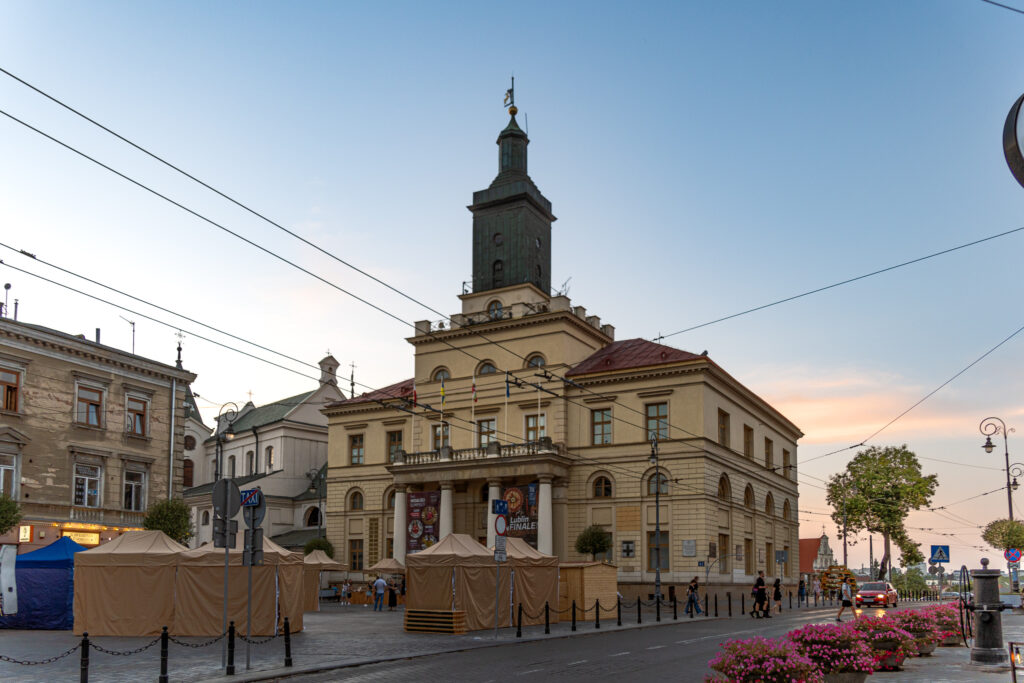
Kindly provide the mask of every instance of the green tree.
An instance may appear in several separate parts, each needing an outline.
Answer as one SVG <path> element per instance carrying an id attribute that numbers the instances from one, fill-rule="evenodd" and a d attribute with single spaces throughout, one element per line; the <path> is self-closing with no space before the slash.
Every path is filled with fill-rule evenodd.
<path id="1" fill-rule="evenodd" d="M 915 592 L 927 590 L 927 584 L 923 572 L 918 568 L 914 567 L 909 569 L 904 572 L 896 568 L 892 568 L 892 582 L 899 592 Z"/>
<path id="2" fill-rule="evenodd" d="M 599 554 L 608 552 L 611 548 L 611 535 L 600 526 L 596 525 L 591 525 L 583 530 L 577 537 L 575 544 L 575 549 L 578 553 L 591 555 L 592 560 Z"/>
<path id="3" fill-rule="evenodd" d="M 20 508 L 16 500 L 6 495 L 0 495 L 0 535 L 4 535 L 13 529 L 21 520 L 21 513 Z"/>
<path id="4" fill-rule="evenodd" d="M 191 523 L 189 508 L 182 499 L 166 499 L 153 504 L 149 508 L 143 523 L 143 527 L 148 530 L 158 530 L 163 532 L 172 539 L 182 544 L 186 543 L 194 535 Z"/>
<path id="5" fill-rule="evenodd" d="M 315 550 L 322 550 L 332 559 L 334 559 L 334 550 L 333 545 L 325 538 L 320 537 L 311 539 L 304 544 L 304 554 L 308 555 Z"/>
<path id="6" fill-rule="evenodd" d="M 923 475 L 915 454 L 904 445 L 898 447 L 872 447 L 858 452 L 843 471 L 832 476 L 827 485 L 827 500 L 833 508 L 832 519 L 842 528 L 845 521 L 848 536 L 856 536 L 859 532 L 880 533 L 883 537 L 884 547 L 878 578 L 884 578 L 885 570 L 892 565 L 891 543 L 895 543 L 901 552 L 900 565 L 906 566 L 923 562 L 924 558 L 917 543 L 910 538 L 904 523 L 909 512 L 928 506 L 937 486 L 937 475 Z"/>
<path id="7" fill-rule="evenodd" d="M 1024 524 L 1015 520 L 997 519 L 987 525 L 982 535 L 983 540 L 996 550 L 1002 551 L 1012 548 L 1024 548 Z"/>

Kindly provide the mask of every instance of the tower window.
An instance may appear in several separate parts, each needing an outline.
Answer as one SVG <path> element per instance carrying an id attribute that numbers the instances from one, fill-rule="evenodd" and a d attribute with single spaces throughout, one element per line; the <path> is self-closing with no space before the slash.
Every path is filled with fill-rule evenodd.
<path id="1" fill-rule="evenodd" d="M 536 275 L 538 282 L 542 279 L 542 267 L 538 264 L 536 267 Z"/>
<path id="2" fill-rule="evenodd" d="M 493 237 L 493 241 L 495 246 L 501 246 L 503 243 L 503 235 L 500 233 L 495 233 Z"/>
<path id="3" fill-rule="evenodd" d="M 496 260 L 493 264 L 492 274 L 494 287 L 498 287 L 503 285 L 503 279 L 504 275 L 503 270 L 503 262 L 500 260 Z"/>
<path id="4" fill-rule="evenodd" d="M 488 315 L 491 320 L 496 320 L 502 318 L 503 309 L 502 305 L 500 301 L 495 300 L 491 302 L 488 306 Z"/>
<path id="5" fill-rule="evenodd" d="M 540 249 L 542 245 L 542 240 L 538 237 L 536 238 L 535 239 L 535 244 L 536 248 Z"/>

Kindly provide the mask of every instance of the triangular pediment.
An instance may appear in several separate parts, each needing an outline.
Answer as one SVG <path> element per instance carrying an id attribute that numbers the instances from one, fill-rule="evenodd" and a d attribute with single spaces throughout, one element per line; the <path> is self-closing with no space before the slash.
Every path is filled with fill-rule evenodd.
<path id="1" fill-rule="evenodd" d="M 22 446 L 30 442 L 31 440 L 28 436 L 8 425 L 0 425 L 0 442 L 13 443 Z"/>

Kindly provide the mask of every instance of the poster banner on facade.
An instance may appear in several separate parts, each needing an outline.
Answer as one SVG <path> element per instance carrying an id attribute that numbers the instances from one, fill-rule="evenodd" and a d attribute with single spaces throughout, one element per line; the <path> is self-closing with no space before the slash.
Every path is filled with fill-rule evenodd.
<path id="1" fill-rule="evenodd" d="M 522 486 L 505 488 L 502 498 L 508 503 L 509 511 L 509 521 L 507 535 L 513 537 L 523 539 L 536 549 L 537 546 L 538 513 L 537 504 L 538 484 L 531 484 Z"/>
<path id="2" fill-rule="evenodd" d="M 426 492 L 411 492 L 407 494 L 407 554 L 415 553 L 430 547 L 438 542 L 440 494 L 439 490 Z"/>

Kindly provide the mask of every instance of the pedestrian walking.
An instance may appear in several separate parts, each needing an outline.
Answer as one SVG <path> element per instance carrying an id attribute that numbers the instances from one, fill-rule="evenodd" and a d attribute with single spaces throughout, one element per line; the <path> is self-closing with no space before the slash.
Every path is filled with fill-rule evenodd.
<path id="1" fill-rule="evenodd" d="M 347 578 L 341 586 L 341 603 L 344 605 L 350 605 L 351 601 L 351 581 Z"/>
<path id="2" fill-rule="evenodd" d="M 842 622 L 841 616 L 846 608 L 850 607 L 852 612 L 853 603 L 852 586 L 854 580 L 852 577 L 842 583 L 840 593 L 841 605 L 835 621 Z"/>
<path id="3" fill-rule="evenodd" d="M 698 578 L 696 575 L 689 584 L 687 588 L 687 613 L 692 613 L 696 610 L 696 614 L 703 614 L 700 606 L 699 585 Z"/>
<path id="4" fill-rule="evenodd" d="M 365 589 L 365 596 L 366 602 L 364 603 L 364 607 L 370 607 L 373 601 L 373 582 L 367 582 Z"/>
<path id="5" fill-rule="evenodd" d="M 387 588 L 387 582 L 382 577 L 378 575 L 377 579 L 373 582 L 374 594 L 373 611 L 383 611 L 385 592 Z"/>
<path id="6" fill-rule="evenodd" d="M 813 592 L 815 597 L 816 603 L 821 600 L 821 586 L 820 581 L 816 576 L 813 581 Z"/>
<path id="7" fill-rule="evenodd" d="M 781 615 L 782 607 L 782 597 L 781 580 L 780 578 L 776 578 L 773 585 L 773 590 L 772 599 L 774 603 L 773 607 L 777 609 L 777 613 Z"/>
<path id="8" fill-rule="evenodd" d="M 752 610 L 752 616 L 759 618 L 772 618 L 768 611 L 768 600 L 766 590 L 766 583 L 764 577 L 764 571 L 760 570 L 753 587 L 754 601 L 754 606 Z"/>
<path id="9" fill-rule="evenodd" d="M 388 585 L 388 594 L 387 598 L 388 602 L 388 611 L 394 611 L 397 605 L 397 589 L 394 581 L 389 581 L 387 585 Z"/>
<path id="10" fill-rule="evenodd" d="M 798 606 L 802 603 L 806 603 L 806 585 L 805 580 L 801 578 L 798 584 Z"/>

